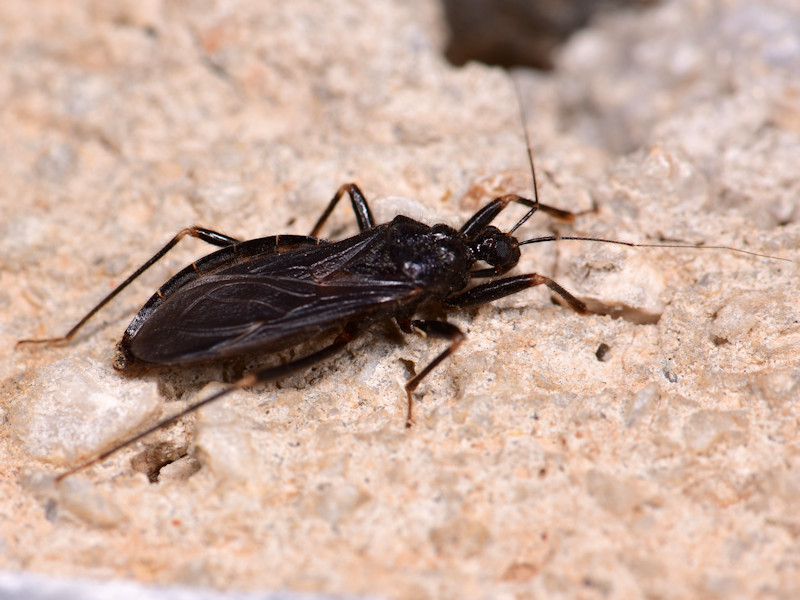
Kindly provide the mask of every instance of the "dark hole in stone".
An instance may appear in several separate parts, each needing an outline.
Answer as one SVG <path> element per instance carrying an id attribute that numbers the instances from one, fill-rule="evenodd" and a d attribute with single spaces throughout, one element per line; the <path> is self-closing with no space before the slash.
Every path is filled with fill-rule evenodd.
<path id="1" fill-rule="evenodd" d="M 131 464 L 133 470 L 144 473 L 152 484 L 158 482 L 159 473 L 164 466 L 176 461 L 186 455 L 189 447 L 185 445 L 176 446 L 168 442 L 161 442 L 147 446 L 143 452 L 141 452 L 131 459 Z"/>
<path id="2" fill-rule="evenodd" d="M 712 335 L 711 336 L 711 340 L 714 345 L 718 347 L 721 346 L 725 345 L 729 343 L 728 339 L 720 336 Z"/>
<path id="3" fill-rule="evenodd" d="M 413 377 L 416 376 L 416 369 L 415 362 L 411 360 L 403 359 L 401 357 L 400 361 L 403 365 L 409 377 Z"/>
<path id="4" fill-rule="evenodd" d="M 525 66 L 545 70 L 553 69 L 553 53 L 573 33 L 585 27 L 595 15 L 625 9 L 640 9 L 657 4 L 655 0 L 442 0 L 445 16 L 449 29 L 449 39 L 444 55 L 454 65 L 461 66 L 472 60 L 507 68 Z"/>
<path id="5" fill-rule="evenodd" d="M 595 353 L 597 360 L 601 362 L 607 362 L 610 358 L 609 354 L 611 349 L 609 345 L 605 343 L 601 343 L 598 347 Z"/>

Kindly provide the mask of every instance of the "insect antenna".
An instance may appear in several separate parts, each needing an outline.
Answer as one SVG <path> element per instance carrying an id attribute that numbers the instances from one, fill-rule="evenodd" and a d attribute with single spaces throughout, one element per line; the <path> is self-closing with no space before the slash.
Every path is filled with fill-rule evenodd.
<path id="1" fill-rule="evenodd" d="M 540 211 L 560 220 L 567 222 L 573 222 L 577 216 L 597 211 L 595 206 L 587 210 L 575 212 L 565 210 L 544 204 L 539 201 L 538 188 L 533 153 L 527 123 L 527 116 L 525 110 L 521 92 L 518 82 L 512 75 L 511 79 L 517 102 L 519 119 L 522 127 L 528 158 L 533 186 L 533 193 L 534 197 L 529 206 L 529 211 L 507 232 L 510 236 L 531 217 L 535 212 Z"/>
<path id="2" fill-rule="evenodd" d="M 583 241 L 607 243 L 632 247 L 657 248 L 673 248 L 703 250 L 725 250 L 757 257 L 784 261 L 787 262 L 794 262 L 793 260 L 734 247 L 721 245 L 681 244 L 651 243 L 637 243 L 605 238 L 577 236 L 571 236 L 550 235 L 530 239 L 518 242 L 520 246 L 530 244 L 543 242 L 566 241 Z"/>
<path id="3" fill-rule="evenodd" d="M 537 181 L 533 156 L 527 122 L 527 117 L 520 87 L 516 78 L 512 74 L 511 79 L 517 102 L 519 115 L 525 140 L 532 180 L 534 197 L 533 204 L 525 215 L 507 232 L 510 236 L 538 210 L 564 221 L 573 221 L 577 216 L 596 211 L 596 206 L 584 211 L 574 212 L 566 211 L 545 205 L 539 202 Z M 674 243 L 637 243 L 598 237 L 549 235 L 518 242 L 520 246 L 524 245 L 544 242 L 567 241 L 581 241 L 616 244 L 630 247 L 647 248 L 673 248 L 715 250 L 726 250 L 755 257 L 773 259 L 788 262 L 794 262 L 793 260 L 734 247 L 721 245 L 686 244 Z"/>
<path id="4" fill-rule="evenodd" d="M 539 207 L 538 187 L 536 177 L 533 154 L 527 126 L 527 117 L 525 111 L 521 91 L 518 83 L 512 74 L 511 79 L 517 102 L 520 119 L 525 140 L 527 153 L 531 172 L 534 196 L 533 200 L 534 204 L 524 216 L 509 230 L 508 234 L 511 235 L 533 215 Z"/>

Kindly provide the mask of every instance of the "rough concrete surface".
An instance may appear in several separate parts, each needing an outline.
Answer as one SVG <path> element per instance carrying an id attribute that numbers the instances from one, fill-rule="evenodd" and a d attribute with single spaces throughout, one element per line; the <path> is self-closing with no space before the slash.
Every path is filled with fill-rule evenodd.
<path id="1" fill-rule="evenodd" d="M 800 257 L 800 9 L 795 1 L 668 2 L 649 11 L 604 17 L 567 43 L 551 75 L 519 72 L 543 202 L 577 211 L 598 207 L 569 225 L 538 214 L 519 235 L 579 234 L 635 241 L 731 246 L 791 261 L 715 249 L 640 249 L 580 242 L 528 245 L 520 269 L 545 273 L 612 315 L 577 315 L 538 289 L 448 317 L 469 334 L 466 343 L 417 390 L 416 427 L 404 429 L 404 385 L 444 344 L 380 327 L 336 358 L 282 381 L 245 390 L 57 485 L 52 477 L 77 461 L 220 387 L 218 366 L 124 378 L 112 368 L 115 343 L 137 309 L 169 275 L 209 249 L 189 239 L 93 319 L 68 346 L 14 348 L 19 338 L 59 335 L 181 228 L 196 223 L 244 238 L 280 233 L 306 233 L 341 182 L 357 181 L 383 221 L 397 208 L 458 224 L 496 194 L 532 193 L 516 104 L 507 73 L 475 64 L 457 70 L 440 58 L 445 36 L 438 4 L 423 0 L 272 3 L 156 0 L 75 2 L 8 0 L 0 5 L 0 308 L 0 456 L 0 568 L 11 573 L 252 592 L 275 590 L 394 598 L 725 597 L 791 598 L 800 596 L 800 287 L 797 274 Z M 342 206 L 324 233 L 339 238 L 355 230 L 351 212 Z M 179 455 L 189 453 L 163 468 L 155 484 L 144 473 L 154 461 Z M 508 227 L 523 211 L 511 208 L 498 222 Z"/>

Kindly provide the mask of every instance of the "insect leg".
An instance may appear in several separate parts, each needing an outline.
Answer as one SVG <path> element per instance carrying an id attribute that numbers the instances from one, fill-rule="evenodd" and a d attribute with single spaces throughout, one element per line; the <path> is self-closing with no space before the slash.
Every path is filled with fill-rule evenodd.
<path id="1" fill-rule="evenodd" d="M 63 336 L 54 338 L 38 339 L 24 339 L 17 342 L 16 346 L 27 344 L 52 344 L 69 342 L 85 323 L 125 288 L 172 249 L 179 241 L 188 235 L 199 239 L 215 246 L 225 247 L 238 243 L 239 240 L 215 231 L 196 226 L 193 226 L 180 231 L 160 250 L 119 285 L 96 305 L 74 326 Z"/>
<path id="2" fill-rule="evenodd" d="M 464 340 L 466 336 L 458 327 L 445 321 L 427 320 L 415 320 L 410 322 L 410 331 L 418 330 L 427 336 L 447 339 L 451 342 L 449 346 L 437 356 L 419 373 L 405 384 L 408 401 L 408 407 L 406 427 L 410 427 L 414 423 L 413 416 L 413 401 L 412 394 L 421 382 L 433 369 L 454 352 Z"/>
<path id="3" fill-rule="evenodd" d="M 504 278 L 478 285 L 464 292 L 457 294 L 446 299 L 446 305 L 455 308 L 467 308 L 485 304 L 506 296 L 517 293 L 529 288 L 544 284 L 557 294 L 562 297 L 573 310 L 580 313 L 587 313 L 586 305 L 553 280 L 545 276 L 533 273 Z"/>
<path id="4" fill-rule="evenodd" d="M 473 239 L 485 230 L 490 223 L 513 201 L 529 208 L 528 213 L 513 227 L 512 232 L 530 218 L 537 210 L 564 221 L 573 221 L 575 217 L 584 213 L 575 213 L 539 203 L 538 200 L 531 200 L 515 194 L 507 194 L 491 201 L 467 220 L 459 231 L 469 239 Z"/>
<path id="5" fill-rule="evenodd" d="M 310 234 L 313 237 L 317 237 L 320 230 L 345 192 L 350 196 L 351 202 L 360 231 L 364 231 L 375 226 L 374 219 L 366 200 L 363 194 L 357 185 L 353 183 L 349 183 L 341 186 L 329 203 L 325 210 L 316 223 Z"/>
<path id="6" fill-rule="evenodd" d="M 308 367 L 332 356 L 343 349 L 356 335 L 356 329 L 352 326 L 348 326 L 337 336 L 331 344 L 309 355 L 290 362 L 265 369 L 246 375 L 222 390 L 189 406 L 143 431 L 118 444 L 93 458 L 61 474 L 56 478 L 56 482 L 97 463 L 117 452 L 132 445 L 151 434 L 175 422 L 186 415 L 196 411 L 201 408 L 226 396 L 236 390 L 277 379 Z"/>

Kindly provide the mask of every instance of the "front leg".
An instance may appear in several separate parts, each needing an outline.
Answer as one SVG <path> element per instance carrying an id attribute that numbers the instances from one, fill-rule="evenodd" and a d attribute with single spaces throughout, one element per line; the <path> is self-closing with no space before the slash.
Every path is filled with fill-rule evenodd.
<path id="1" fill-rule="evenodd" d="M 437 356 L 418 374 L 406 383 L 405 388 L 407 394 L 408 406 L 406 428 L 410 428 L 414 422 L 413 417 L 413 399 L 412 394 L 421 382 L 433 369 L 454 352 L 467 336 L 456 326 L 445 321 L 427 320 L 397 321 L 402 330 L 408 333 L 419 330 L 423 335 L 450 340 L 450 345 Z"/>
<path id="2" fill-rule="evenodd" d="M 465 308 L 479 306 L 522 291 L 529 288 L 544 284 L 557 294 L 562 297 L 573 310 L 582 314 L 588 312 L 585 303 L 578 299 L 553 280 L 545 276 L 534 273 L 529 273 L 500 279 L 478 285 L 466 291 L 454 295 L 446 299 L 445 305 L 454 308 Z"/>

